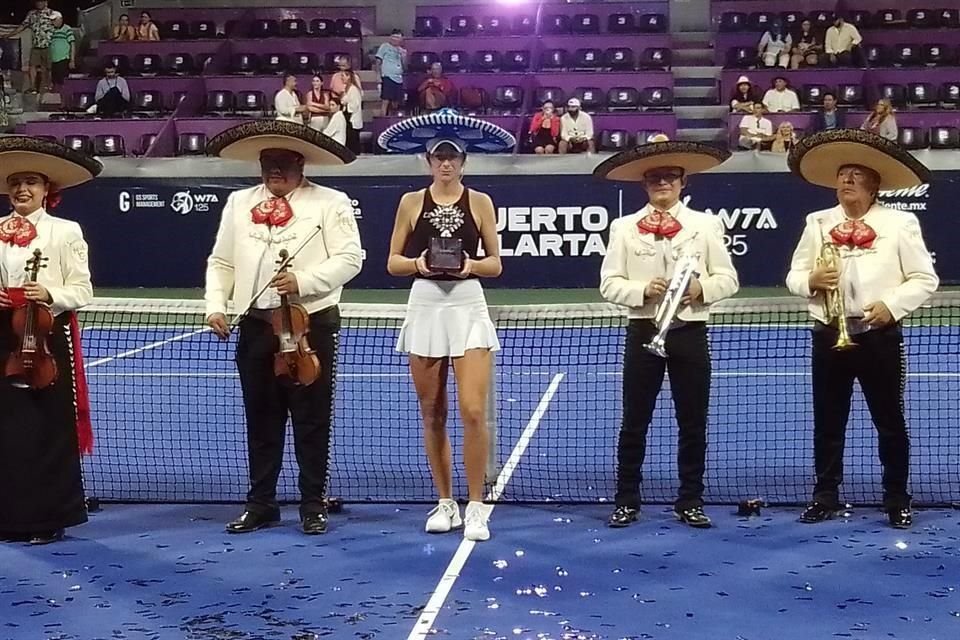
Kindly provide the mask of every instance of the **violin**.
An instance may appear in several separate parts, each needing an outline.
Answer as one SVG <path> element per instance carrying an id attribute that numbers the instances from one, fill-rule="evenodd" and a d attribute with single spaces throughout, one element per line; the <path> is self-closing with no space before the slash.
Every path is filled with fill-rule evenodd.
<path id="1" fill-rule="evenodd" d="M 16 338 L 16 347 L 5 362 L 5 376 L 12 380 L 13 385 L 21 388 L 42 389 L 54 383 L 58 375 L 57 364 L 49 348 L 48 339 L 54 325 L 54 315 L 47 304 L 29 300 L 26 305 L 13 309 L 11 325 Z M 33 251 L 33 257 L 27 261 L 26 269 L 31 282 L 36 282 L 39 270 L 45 266 L 49 258 L 43 257 L 40 248 Z"/>
<path id="2" fill-rule="evenodd" d="M 287 294 L 282 294 L 280 308 L 273 311 L 271 319 L 273 331 L 278 340 L 278 348 L 274 358 L 274 372 L 276 376 L 291 379 L 295 385 L 309 385 L 316 381 L 320 374 L 321 366 L 315 351 L 309 346 L 308 337 L 310 331 L 309 322 L 309 315 L 302 305 L 290 303 Z M 287 260 L 289 254 L 285 249 L 279 252 L 281 267 L 277 274 L 285 273 L 290 264 Z"/>

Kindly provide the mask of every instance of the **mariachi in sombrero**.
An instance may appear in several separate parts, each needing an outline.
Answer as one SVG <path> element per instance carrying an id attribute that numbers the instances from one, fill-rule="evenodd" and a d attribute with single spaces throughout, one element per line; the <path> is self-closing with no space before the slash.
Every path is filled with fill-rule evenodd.
<path id="1" fill-rule="evenodd" d="M 495 124 L 473 117 L 461 115 L 451 109 L 443 109 L 436 112 L 410 118 L 397 123 L 387 128 L 378 138 L 378 145 L 389 152 L 414 154 L 427 152 L 441 141 L 451 142 L 464 153 L 498 153 L 510 151 L 517 144 L 514 135 Z"/>
<path id="2" fill-rule="evenodd" d="M 355 154 L 332 138 L 302 124 L 273 120 L 258 120 L 237 125 L 222 132 L 209 141 L 206 150 L 207 155 L 230 159 L 254 162 L 259 160 L 261 152 L 268 149 L 283 149 L 297 153 L 304 158 L 304 164 L 308 166 L 332 166 L 348 164 L 356 159 Z"/>
<path id="3" fill-rule="evenodd" d="M 720 165 L 732 155 L 728 150 L 701 143 L 682 141 L 671 141 L 664 135 L 654 136 L 651 142 L 638 146 L 633 149 L 617 153 L 600 164 L 593 171 L 593 176 L 614 181 L 642 181 L 646 173 L 653 169 L 664 167 L 680 167 L 687 176 L 706 171 Z"/>
<path id="4" fill-rule="evenodd" d="M 802 139 L 789 153 L 788 164 L 790 170 L 811 184 L 835 189 L 840 168 L 853 165 L 865 167 L 877 173 L 880 178 L 880 190 L 886 191 L 914 187 L 930 181 L 930 171 L 916 158 L 897 144 L 870 132 L 851 129 L 843 129 L 816 133 Z"/>
<path id="5" fill-rule="evenodd" d="M 40 138 L 18 135 L 0 136 L 0 194 L 8 193 L 7 178 L 13 174 L 27 172 L 43 174 L 59 191 L 76 186 L 93 179 L 102 171 L 103 165 L 95 158 L 69 148 L 59 143 Z"/>

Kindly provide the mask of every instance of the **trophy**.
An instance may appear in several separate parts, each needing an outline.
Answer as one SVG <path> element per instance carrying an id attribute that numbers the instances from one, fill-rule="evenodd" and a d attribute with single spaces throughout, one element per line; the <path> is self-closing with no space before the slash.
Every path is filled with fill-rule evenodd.
<path id="1" fill-rule="evenodd" d="M 437 229 L 440 235 L 431 237 L 428 242 L 426 261 L 427 267 L 431 272 L 444 273 L 456 273 L 462 271 L 464 267 L 464 257 L 463 242 L 461 238 L 453 237 L 454 233 L 462 226 L 465 213 L 455 205 L 439 205 L 434 210 L 424 214 L 429 222 Z"/>

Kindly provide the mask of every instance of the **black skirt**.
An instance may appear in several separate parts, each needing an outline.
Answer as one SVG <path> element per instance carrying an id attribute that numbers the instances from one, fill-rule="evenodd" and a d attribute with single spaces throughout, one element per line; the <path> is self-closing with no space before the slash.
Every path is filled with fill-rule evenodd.
<path id="1" fill-rule="evenodd" d="M 17 388 L 0 374 L 0 532 L 17 534 L 49 532 L 84 523 L 87 519 L 76 425 L 75 395 L 69 334 L 69 314 L 65 313 L 56 318 L 48 343 L 58 366 L 58 379 L 46 389 L 38 390 Z M 15 344 L 15 338 L 10 327 L 10 311 L 2 311 L 0 317 L 0 362 L 5 363 Z"/>

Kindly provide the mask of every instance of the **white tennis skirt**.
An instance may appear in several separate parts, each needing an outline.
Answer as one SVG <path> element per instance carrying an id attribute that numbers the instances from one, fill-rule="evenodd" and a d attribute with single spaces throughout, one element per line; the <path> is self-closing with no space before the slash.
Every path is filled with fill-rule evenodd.
<path id="1" fill-rule="evenodd" d="M 478 349 L 499 350 L 500 346 L 495 327 L 490 317 L 482 287 L 478 279 L 450 281 L 440 281 L 415 278 L 407 303 L 406 316 L 398 338 L 396 350 L 402 352 L 425 357 L 462 357 L 467 350 Z"/>

